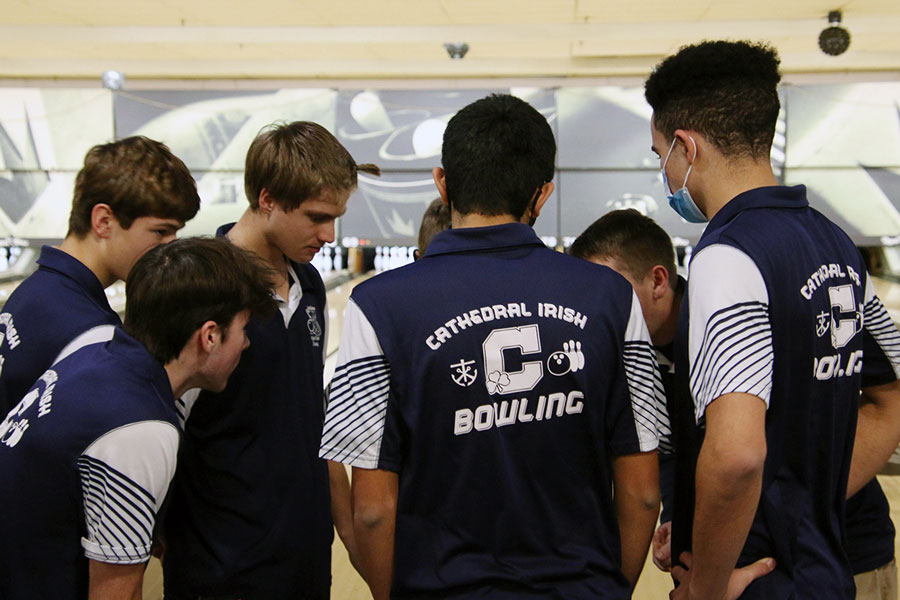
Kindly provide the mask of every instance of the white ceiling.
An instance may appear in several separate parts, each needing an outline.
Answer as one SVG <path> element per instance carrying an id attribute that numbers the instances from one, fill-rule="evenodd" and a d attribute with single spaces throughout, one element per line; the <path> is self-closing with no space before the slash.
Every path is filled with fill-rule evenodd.
<path id="1" fill-rule="evenodd" d="M 711 38 L 770 40 L 780 51 L 784 73 L 877 72 L 900 79 L 900 0 L 846 0 L 841 4 L 809 0 L 376 0 L 5 0 L 0 5 L 0 80 L 9 85 L 25 79 L 99 79 L 99 73 L 111 68 L 125 73 L 131 86 L 154 79 L 296 79 L 405 78 L 426 79 L 491 78 L 642 77 L 662 58 L 684 44 Z M 827 24 L 827 12 L 840 8 L 852 37 L 850 49 L 837 58 L 818 51 L 817 36 Z M 465 41 L 471 46 L 464 60 L 450 60 L 442 43 Z"/>

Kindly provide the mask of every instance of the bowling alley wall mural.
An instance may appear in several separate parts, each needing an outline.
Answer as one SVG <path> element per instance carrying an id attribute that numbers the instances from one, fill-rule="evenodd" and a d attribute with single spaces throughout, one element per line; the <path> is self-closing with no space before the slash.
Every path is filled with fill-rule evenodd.
<path id="1" fill-rule="evenodd" d="M 384 170 L 381 178 L 360 173 L 359 184 L 339 225 L 337 245 L 413 246 L 424 207 L 437 195 L 430 170 L 440 164 L 441 140 L 448 121 L 459 108 L 488 93 L 512 93 L 531 103 L 547 118 L 558 140 L 556 189 L 535 228 L 548 245 L 564 246 L 596 218 L 613 209 L 632 207 L 658 220 L 679 246 L 695 243 L 704 227 L 683 222 L 667 205 L 656 158 L 650 151 L 649 112 L 640 81 L 631 86 L 504 87 L 456 90 L 291 88 L 271 90 L 188 90 L 116 91 L 93 88 L 0 88 L 0 248 L 23 247 L 61 239 L 65 234 L 74 178 L 90 146 L 130 135 L 145 135 L 165 142 L 192 169 L 202 200 L 201 212 L 185 229 L 185 234 L 211 233 L 218 224 L 237 219 L 246 207 L 242 172 L 246 150 L 259 129 L 275 121 L 313 120 L 331 130 L 359 162 L 374 162 Z M 781 87 L 782 105 L 771 160 L 782 183 L 808 185 L 812 204 L 842 225 L 860 245 L 900 245 L 900 82 L 869 82 L 834 85 L 787 84 Z M 6 267 L 0 250 L 0 273 Z"/>

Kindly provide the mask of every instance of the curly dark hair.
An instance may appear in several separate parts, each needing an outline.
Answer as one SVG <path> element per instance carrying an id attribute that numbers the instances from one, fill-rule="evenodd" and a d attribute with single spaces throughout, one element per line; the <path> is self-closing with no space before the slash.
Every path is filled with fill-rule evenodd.
<path id="1" fill-rule="evenodd" d="M 775 50 L 768 45 L 743 41 L 705 41 L 695 45 L 686 46 L 657 65 L 645 84 L 645 98 L 653 109 L 654 128 L 671 140 L 676 129 L 696 130 L 728 157 L 746 156 L 758 160 L 769 156 L 780 106 L 777 88 L 780 78 L 778 69 L 780 61 Z"/>

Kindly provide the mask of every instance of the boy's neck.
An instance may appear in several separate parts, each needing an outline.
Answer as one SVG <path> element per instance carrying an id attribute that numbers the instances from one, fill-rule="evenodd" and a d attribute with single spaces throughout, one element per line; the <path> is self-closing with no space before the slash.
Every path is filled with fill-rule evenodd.
<path id="1" fill-rule="evenodd" d="M 511 215 L 484 215 L 477 213 L 473 213 L 461 214 L 456 212 L 452 212 L 452 228 L 457 229 L 483 227 L 520 222 Z"/>
<path id="2" fill-rule="evenodd" d="M 226 234 L 229 240 L 237 246 L 258 255 L 276 274 L 273 290 L 282 298 L 287 298 L 289 294 L 290 280 L 287 262 L 282 251 L 277 247 L 271 244 L 266 237 L 264 227 L 264 216 L 259 212 L 248 208 L 239 220 Z"/>
<path id="3" fill-rule="evenodd" d="M 287 267 L 282 251 L 277 247 L 271 244 L 266 237 L 264 229 L 264 216 L 258 212 L 248 208 L 226 235 L 230 241 L 240 248 L 253 252 L 265 261 L 270 267 L 278 272 L 286 271 Z"/>
<path id="4" fill-rule="evenodd" d="M 110 270 L 105 259 L 105 249 L 101 240 L 94 238 L 90 233 L 82 238 L 72 234 L 68 235 L 59 246 L 58 249 L 68 254 L 86 266 L 97 278 L 103 288 L 109 287 L 117 279 Z"/>

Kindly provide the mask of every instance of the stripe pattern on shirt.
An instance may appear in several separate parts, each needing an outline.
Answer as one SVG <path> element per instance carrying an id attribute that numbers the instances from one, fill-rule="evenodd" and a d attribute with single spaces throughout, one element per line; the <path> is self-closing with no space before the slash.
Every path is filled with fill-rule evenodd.
<path id="1" fill-rule="evenodd" d="M 695 419 L 699 422 L 709 404 L 717 398 L 727 393 L 747 393 L 763 399 L 768 407 L 772 383 L 773 361 L 772 333 L 767 304 L 755 301 L 736 304 L 716 312 L 707 321 L 698 354 L 691 362 L 690 385 L 695 404 Z"/>
<path id="2" fill-rule="evenodd" d="M 657 449 L 659 445 L 658 418 L 659 409 L 665 407 L 664 389 L 658 367 L 656 352 L 651 343 L 649 332 L 644 319 L 639 299 L 632 290 L 632 301 L 624 338 L 623 357 L 625 372 L 639 443 L 640 451 L 645 452 Z"/>
<path id="3" fill-rule="evenodd" d="M 864 321 L 865 327 L 889 360 L 898 379 L 900 379 L 900 332 L 890 318 L 883 304 L 877 296 L 873 296 L 864 306 Z"/>
<path id="4" fill-rule="evenodd" d="M 641 451 L 645 452 L 655 449 L 659 446 L 659 437 L 662 432 L 658 429 L 660 422 L 659 416 L 666 413 L 664 391 L 656 360 L 656 353 L 650 342 L 642 341 L 625 341 L 623 351 L 625 371 L 631 399 L 631 403 L 637 428 Z M 668 418 L 664 419 L 668 428 Z M 671 435 L 670 426 L 667 433 Z"/>
<path id="5" fill-rule="evenodd" d="M 128 478 L 102 461 L 89 456 L 84 455 L 76 461 L 82 483 L 87 537 L 81 540 L 87 558 L 106 563 L 125 564 L 135 564 L 149 560 L 156 512 L 156 502 L 152 495 Z"/>
<path id="6" fill-rule="evenodd" d="M 657 397 L 657 427 L 659 435 L 659 452 L 663 454 L 674 454 L 675 450 L 672 440 L 672 433 L 671 422 L 667 403 L 668 397 L 666 392 L 665 384 L 661 381 L 661 397 Z M 657 362 L 660 370 L 660 380 L 662 380 L 663 373 L 668 373 L 670 377 L 673 376 L 674 365 L 663 353 L 657 350 L 656 355 Z"/>
<path id="7" fill-rule="evenodd" d="M 372 469 L 378 468 L 379 453 L 384 431 L 390 384 L 390 368 L 383 354 L 352 360 L 338 367 L 331 383 L 327 414 L 322 440 L 320 457 L 357 467 Z"/>

